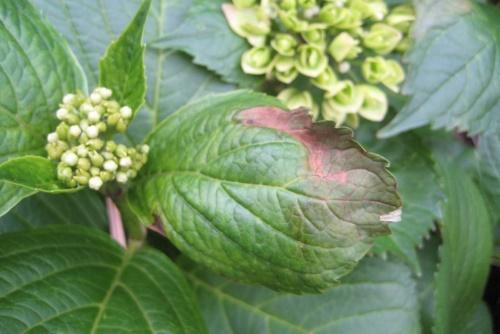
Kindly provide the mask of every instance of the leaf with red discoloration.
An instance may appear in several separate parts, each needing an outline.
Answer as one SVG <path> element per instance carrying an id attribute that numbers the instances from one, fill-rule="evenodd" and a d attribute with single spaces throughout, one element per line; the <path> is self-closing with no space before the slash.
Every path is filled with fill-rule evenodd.
<path id="1" fill-rule="evenodd" d="M 276 99 L 260 94 L 242 91 L 208 98 L 187 106 L 165 120 L 149 138 L 151 148 L 150 160 L 129 197 L 131 203 L 149 213 L 158 215 L 163 222 L 166 236 L 185 254 L 221 273 L 243 281 L 262 284 L 276 289 L 297 292 L 315 292 L 331 286 L 351 270 L 370 248 L 372 236 L 389 233 L 387 225 L 401 205 L 394 178 L 386 169 L 387 161 L 376 155 L 368 153 L 353 141 L 351 131 L 347 129 L 336 129 L 329 123 L 313 124 L 306 110 L 287 112 Z"/>

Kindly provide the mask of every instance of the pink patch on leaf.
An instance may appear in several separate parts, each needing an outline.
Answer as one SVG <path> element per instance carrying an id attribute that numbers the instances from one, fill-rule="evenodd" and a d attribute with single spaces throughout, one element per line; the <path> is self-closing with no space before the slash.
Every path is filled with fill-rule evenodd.
<path id="1" fill-rule="evenodd" d="M 290 112 L 274 107 L 258 107 L 242 111 L 237 117 L 244 125 L 276 129 L 277 130 L 286 133 L 303 143 L 309 152 L 309 165 L 312 171 L 313 175 L 328 181 L 332 181 L 343 184 L 348 183 L 348 172 L 341 170 L 336 166 L 332 162 L 339 158 L 335 156 L 336 141 L 345 133 L 341 133 L 330 125 L 314 125 L 306 110 L 300 109 Z"/>

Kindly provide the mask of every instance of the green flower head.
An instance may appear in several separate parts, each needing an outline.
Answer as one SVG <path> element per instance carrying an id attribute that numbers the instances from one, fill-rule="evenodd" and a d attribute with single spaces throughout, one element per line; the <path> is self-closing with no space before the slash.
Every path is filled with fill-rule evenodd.
<path id="1" fill-rule="evenodd" d="M 363 101 L 363 93 L 350 81 L 342 81 L 337 84 L 336 89 L 332 92 L 325 94 L 322 106 L 322 114 L 324 119 L 334 121 L 338 127 L 343 124 L 348 114 L 354 114 L 358 112 L 362 105 Z"/>
<path id="2" fill-rule="evenodd" d="M 399 85 L 403 82 L 405 78 L 405 74 L 403 69 L 401 65 L 397 61 L 393 60 L 387 60 L 387 75 L 381 82 L 387 87 L 393 91 L 397 93 L 399 92 Z"/>
<path id="3" fill-rule="evenodd" d="M 318 29 L 310 29 L 312 30 L 305 31 L 301 33 L 302 38 L 309 44 L 317 47 L 321 49 L 324 49 L 326 45 L 325 32 L 324 30 Z"/>
<path id="4" fill-rule="evenodd" d="M 265 42 L 265 36 L 271 32 L 271 22 L 261 7 L 255 6 L 246 8 L 241 8 L 228 4 L 223 4 L 223 11 L 231 29 L 238 35 L 247 39 L 253 46 L 262 46 Z"/>
<path id="5" fill-rule="evenodd" d="M 375 84 L 382 82 L 389 74 L 390 70 L 386 59 L 382 57 L 378 56 L 376 57 L 369 57 L 365 59 L 362 65 L 362 72 L 365 79 L 367 81 L 370 83 Z"/>
<path id="6" fill-rule="evenodd" d="M 298 75 L 298 71 L 295 67 L 295 62 L 293 57 L 289 57 L 280 55 L 277 55 L 274 60 L 274 70 L 273 74 L 279 81 L 289 85 Z"/>
<path id="7" fill-rule="evenodd" d="M 317 117 L 318 109 L 311 95 L 308 91 L 304 90 L 300 90 L 293 88 L 289 88 L 284 90 L 276 97 L 280 100 L 291 110 L 299 108 L 305 108 L 309 109 L 313 117 Z"/>
<path id="8" fill-rule="evenodd" d="M 331 67 L 327 67 L 320 75 L 315 78 L 311 79 L 311 83 L 317 87 L 324 90 L 328 92 L 331 92 L 335 90 L 337 86 L 335 85 L 339 82 L 338 81 L 337 77 Z"/>
<path id="9" fill-rule="evenodd" d="M 351 8 L 361 13 L 362 19 L 370 19 L 376 21 L 380 21 L 386 16 L 388 12 L 388 8 L 384 0 L 351 0 L 350 5 Z"/>
<path id="10" fill-rule="evenodd" d="M 411 25 L 412 25 L 416 18 L 415 13 L 413 6 L 409 5 L 401 5 L 394 8 L 386 18 L 386 23 L 404 33 L 408 33 L 410 29 Z"/>

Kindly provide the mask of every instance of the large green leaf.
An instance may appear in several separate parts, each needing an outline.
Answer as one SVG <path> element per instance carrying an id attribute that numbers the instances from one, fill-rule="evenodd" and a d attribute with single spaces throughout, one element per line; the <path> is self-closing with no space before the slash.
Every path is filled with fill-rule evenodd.
<path id="1" fill-rule="evenodd" d="M 200 0 L 193 0 L 193 4 L 190 8 L 184 21 L 180 24 L 178 28 L 153 42 L 153 46 L 157 48 L 172 48 L 184 51 L 193 56 L 195 63 L 205 66 L 211 70 L 222 76 L 224 80 L 237 84 L 241 87 L 254 87 L 263 81 L 259 78 L 245 74 L 241 69 L 240 60 L 243 53 L 250 48 L 249 44 L 242 38 L 233 33 L 226 21 L 222 11 L 222 4 L 229 2 L 225 0 L 214 0 L 210 1 Z"/>
<path id="2" fill-rule="evenodd" d="M 129 139 L 135 142 L 140 142 L 157 123 L 189 101 L 212 92 L 220 92 L 230 90 L 232 86 L 224 83 L 215 75 L 201 67 L 194 65 L 189 57 L 181 53 L 168 50 L 156 50 L 148 47 L 147 43 L 173 30 L 181 23 L 190 4 L 191 0 L 153 0 L 152 5 L 145 29 L 144 38 L 146 45 L 145 57 L 147 84 L 146 102 L 136 116 L 129 129 Z M 98 64 L 109 43 L 118 36 L 132 18 L 140 4 L 140 0 L 130 0 L 126 1 L 116 0 L 103 1 L 97 0 L 76 1 L 54 0 L 32 0 L 67 39 L 85 69 L 91 86 L 97 86 L 99 74 Z"/>
<path id="3" fill-rule="evenodd" d="M 182 274 L 166 256 L 152 249 L 131 249 L 124 251 L 106 236 L 95 230 L 76 226 L 51 226 L 23 232 L 0 235 L 0 256 L 2 263 L 0 267 L 0 333 L 29 333 L 189 333 L 198 334 L 206 331 L 193 293 Z"/>
<path id="4" fill-rule="evenodd" d="M 434 226 L 434 221 L 441 216 L 438 203 L 442 195 L 434 169 L 431 153 L 417 134 L 411 133 L 401 135 L 395 138 L 380 140 L 375 137 L 376 126 L 362 125 L 356 132 L 356 138 L 370 150 L 381 154 L 391 162 L 391 170 L 394 174 L 398 182 L 398 189 L 403 200 L 402 221 L 390 225 L 391 234 L 376 239 L 376 251 L 390 252 L 398 256 L 407 262 L 417 274 L 421 273 L 420 267 L 416 251 L 417 246 L 422 245 L 423 240 Z"/>
<path id="5" fill-rule="evenodd" d="M 496 133 L 500 132 L 500 102 L 498 95 L 500 84 L 500 9 L 489 5 L 475 4 L 470 6 L 471 10 L 467 14 L 457 15 L 448 25 L 431 28 L 417 44 L 409 56 L 410 67 L 405 92 L 411 96 L 409 102 L 391 122 L 380 132 L 380 136 L 392 136 L 407 130 L 430 124 L 435 128 L 457 129 L 469 132 L 472 135 L 485 132 Z"/>
<path id="6" fill-rule="evenodd" d="M 0 163 L 10 158 L 30 154 L 44 155 L 45 136 L 56 123 L 55 112 L 64 94 L 78 90 L 86 91 L 86 80 L 81 68 L 63 39 L 46 21 L 42 19 L 27 0 L 5 0 L 0 3 L 0 71 Z M 23 198 L 29 196 L 34 191 L 0 182 L 0 217 Z"/>
<path id="7" fill-rule="evenodd" d="M 353 140 L 350 129 L 335 129 L 331 124 L 313 125 L 306 111 L 286 112 L 277 99 L 261 94 L 239 91 L 232 93 L 208 97 L 185 107 L 169 117 L 153 132 L 148 141 L 151 148 L 148 162 L 130 197 L 152 218 L 153 213 L 160 216 L 167 235 L 182 252 L 219 272 L 245 281 L 263 284 L 278 289 L 293 291 L 316 291 L 329 287 L 350 271 L 369 249 L 372 236 L 388 233 L 387 223 L 401 206 L 394 178 L 386 170 L 387 161 L 380 157 L 366 152 Z"/>
<path id="8" fill-rule="evenodd" d="M 442 160 L 440 170 L 443 177 L 447 199 L 444 205 L 444 214 L 442 230 L 443 244 L 440 250 L 441 261 L 436 278 L 436 320 L 435 333 L 440 334 L 457 333 L 472 317 L 480 303 L 488 275 L 489 267 L 493 249 L 493 241 L 492 228 L 486 205 L 481 193 L 468 174 L 464 173 L 450 162 Z"/>
<path id="9" fill-rule="evenodd" d="M 11 210 L 8 214 L 0 218 L 0 234 L 29 229 L 51 224 L 79 224 L 106 230 L 108 225 L 106 209 L 102 199 L 97 192 L 89 190 L 85 190 L 70 194 L 62 194 L 56 195 L 40 193 L 25 199 Z"/>
<path id="10" fill-rule="evenodd" d="M 198 267 L 187 275 L 195 287 L 210 334 L 255 334 L 327 334 L 331 333 L 340 334 L 366 333 L 373 334 L 415 334 L 420 333 L 419 315 L 415 284 L 407 267 L 397 263 L 386 262 L 378 259 L 366 259 L 339 286 L 326 291 L 321 295 L 298 296 L 276 292 L 264 288 L 237 284 Z"/>
<path id="11" fill-rule="evenodd" d="M 146 80 L 144 72 L 144 48 L 142 41 L 144 27 L 148 14 L 151 3 L 151 0 L 144 0 L 136 15 L 118 39 L 110 44 L 104 56 L 100 62 L 100 85 L 110 88 L 113 92 L 113 98 L 123 105 L 127 105 L 135 111 L 144 103 L 144 99 L 146 92 Z"/>
<path id="12" fill-rule="evenodd" d="M 500 219 L 500 133 L 495 134 L 485 135 L 479 138 L 478 152 L 479 168 L 479 177 L 482 187 L 486 190 L 490 197 L 491 207 L 491 212 L 493 216 L 498 222 Z"/>

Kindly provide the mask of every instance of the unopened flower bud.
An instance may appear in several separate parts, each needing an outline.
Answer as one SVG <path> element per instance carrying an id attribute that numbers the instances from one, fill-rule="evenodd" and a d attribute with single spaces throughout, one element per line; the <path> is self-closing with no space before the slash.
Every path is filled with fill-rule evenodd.
<path id="1" fill-rule="evenodd" d="M 104 141 L 98 138 L 94 139 L 92 139 L 87 141 L 86 143 L 88 147 L 95 150 L 99 150 L 103 148 L 104 144 Z"/>
<path id="2" fill-rule="evenodd" d="M 292 35 L 283 33 L 278 33 L 271 41 L 271 45 L 273 49 L 279 53 L 280 55 L 287 56 L 293 56 L 295 53 L 295 49 L 297 45 L 297 41 Z"/>
<path id="3" fill-rule="evenodd" d="M 387 74 L 381 81 L 384 85 L 393 91 L 397 93 L 399 92 L 399 85 L 403 82 L 405 78 L 405 74 L 403 69 L 401 65 L 396 61 L 391 59 L 387 61 L 387 65 L 388 69 Z"/>
<path id="4" fill-rule="evenodd" d="M 69 135 L 75 138 L 79 137 L 82 131 L 81 130 L 80 126 L 76 125 L 71 125 L 73 126 L 70 126 L 68 131 Z"/>
<path id="5" fill-rule="evenodd" d="M 104 159 L 98 152 L 94 151 L 90 151 L 89 153 L 89 157 L 92 163 L 95 167 L 100 167 L 103 165 L 104 161 Z"/>
<path id="6" fill-rule="evenodd" d="M 76 165 L 78 160 L 78 156 L 74 153 L 71 151 L 67 151 L 62 155 L 61 160 L 63 162 L 69 166 L 74 166 Z"/>
<path id="7" fill-rule="evenodd" d="M 99 129 L 94 125 L 90 126 L 88 126 L 88 127 L 85 131 L 88 137 L 91 138 L 97 138 L 99 134 Z"/>
<path id="8" fill-rule="evenodd" d="M 90 96 L 90 98 L 89 96 L 91 102 L 95 105 L 95 104 L 99 104 L 102 100 L 102 96 L 98 93 L 97 92 L 93 92 Z"/>
<path id="9" fill-rule="evenodd" d="M 91 167 L 90 170 L 90 174 L 93 176 L 98 176 L 101 171 L 98 167 Z"/>
<path id="10" fill-rule="evenodd" d="M 78 124 L 80 122 L 80 118 L 76 115 L 72 113 L 71 113 L 67 115 L 65 119 L 67 123 L 71 125 Z"/>
<path id="11" fill-rule="evenodd" d="M 337 78 L 332 68 L 331 67 L 327 67 L 318 77 L 311 79 L 311 83 L 317 87 L 322 89 L 326 91 L 331 91 L 335 88 L 335 84 L 338 82 Z"/>
<path id="12" fill-rule="evenodd" d="M 113 172 L 117 170 L 118 166 L 115 161 L 111 160 L 107 160 L 106 162 L 105 160 L 103 167 L 106 171 Z"/>
<path id="13" fill-rule="evenodd" d="M 334 27 L 341 22 L 345 20 L 349 17 L 349 9 L 340 7 L 333 4 L 327 4 L 322 7 L 317 17 L 319 21 L 324 22 L 324 23 Z"/>
<path id="14" fill-rule="evenodd" d="M 113 178 L 113 174 L 111 172 L 105 171 L 101 171 L 99 175 L 99 177 L 103 180 L 101 181 L 107 182 L 112 180 Z"/>
<path id="15" fill-rule="evenodd" d="M 337 87 L 334 92 L 325 94 L 324 101 L 323 99 L 322 113 L 323 117 L 327 120 L 335 121 L 336 126 L 340 126 L 345 120 L 348 113 L 357 113 L 359 110 L 363 102 L 363 96 L 360 90 L 350 81 L 340 81 L 337 85 Z"/>
<path id="16" fill-rule="evenodd" d="M 350 8 L 361 13 L 363 19 L 371 19 L 377 21 L 382 20 L 386 15 L 388 11 L 387 5 L 384 0 L 351 0 Z"/>
<path id="17" fill-rule="evenodd" d="M 89 177 L 87 176 L 81 175 L 77 175 L 73 177 L 73 181 L 74 179 L 79 185 L 84 186 L 88 184 L 89 182 Z"/>
<path id="18" fill-rule="evenodd" d="M 88 155 L 88 151 L 86 147 L 82 145 L 79 145 L 76 150 L 76 153 L 79 157 L 83 158 L 87 156 Z"/>
<path id="19" fill-rule="evenodd" d="M 338 67 L 338 71 L 343 74 L 348 73 L 350 71 L 351 67 L 350 63 L 343 61 L 345 62 L 341 62 Z"/>
<path id="20" fill-rule="evenodd" d="M 396 51 L 401 52 L 403 53 L 408 51 L 412 45 L 412 39 L 408 36 L 406 36 L 399 42 L 395 49 Z"/>
<path id="21" fill-rule="evenodd" d="M 414 10 L 413 6 L 409 5 L 401 5 L 394 8 L 386 18 L 386 22 L 393 27 L 404 33 L 408 33 L 412 24 L 416 19 Z"/>
<path id="22" fill-rule="evenodd" d="M 67 109 L 65 108 L 61 108 L 56 111 L 56 117 L 60 120 L 65 120 L 69 113 Z"/>
<path id="23" fill-rule="evenodd" d="M 103 99 L 107 99 L 111 97 L 112 95 L 112 90 L 104 87 L 100 87 L 96 88 L 97 93 L 99 93 Z"/>
<path id="24" fill-rule="evenodd" d="M 326 45 L 325 36 L 325 31 L 320 29 L 310 29 L 312 30 L 308 30 L 301 33 L 302 38 L 309 44 L 317 47 L 321 49 L 324 49 Z"/>
<path id="25" fill-rule="evenodd" d="M 63 165 L 59 164 L 57 170 L 57 174 L 59 179 L 66 181 L 69 181 L 73 176 L 73 174 L 71 168 Z"/>
<path id="26" fill-rule="evenodd" d="M 90 170 L 91 166 L 91 163 L 89 159 L 85 158 L 79 158 L 78 161 L 77 166 L 83 170 L 87 171 Z"/>
<path id="27" fill-rule="evenodd" d="M 116 125 L 121 118 L 121 117 L 120 113 L 116 113 L 109 116 L 108 115 L 107 121 L 108 125 L 112 126 L 116 126 Z"/>
<path id="28" fill-rule="evenodd" d="M 124 133 L 127 129 L 128 125 L 126 121 L 122 119 L 120 119 L 116 125 L 116 130 L 119 132 Z"/>
<path id="29" fill-rule="evenodd" d="M 132 161 L 130 157 L 124 157 L 120 159 L 119 163 L 121 167 L 127 168 L 131 166 L 132 165 Z"/>
<path id="30" fill-rule="evenodd" d="M 328 49 L 330 54 L 336 61 L 340 63 L 346 59 L 353 59 L 357 57 L 362 50 L 359 46 L 359 41 L 346 32 L 342 32 L 332 41 Z"/>
<path id="31" fill-rule="evenodd" d="M 269 47 L 254 47 L 244 53 L 241 60 L 241 64 L 242 68 L 245 73 L 250 74 L 259 75 L 268 73 L 272 69 L 273 54 L 273 50 Z"/>
<path id="32" fill-rule="evenodd" d="M 47 135 L 47 140 L 49 143 L 53 143 L 57 141 L 59 139 L 57 134 L 56 132 L 52 132 Z"/>
<path id="33" fill-rule="evenodd" d="M 126 173 L 122 172 L 118 172 L 116 176 L 116 178 L 117 182 L 122 183 L 126 183 L 128 181 L 128 177 Z"/>
<path id="34" fill-rule="evenodd" d="M 84 103 L 80 106 L 79 110 L 85 114 L 87 114 L 94 110 L 93 106 L 91 104 L 87 103 Z"/>
<path id="35" fill-rule="evenodd" d="M 102 187 L 103 183 L 103 181 L 100 177 L 96 176 L 94 176 L 89 179 L 88 184 L 91 189 L 98 190 Z"/>
<path id="36" fill-rule="evenodd" d="M 99 121 L 101 116 L 96 110 L 92 110 L 88 113 L 87 118 L 91 123 L 95 123 Z"/>
<path id="37" fill-rule="evenodd" d="M 69 128 L 67 124 L 63 122 L 61 122 L 56 128 L 56 132 L 58 136 L 61 140 L 63 140 L 67 139 Z"/>
<path id="38" fill-rule="evenodd" d="M 367 85 L 361 85 L 357 87 L 363 95 L 363 103 L 359 111 L 359 113 L 362 117 L 371 121 L 378 122 L 383 120 L 388 110 L 388 102 L 386 94 L 381 90 L 375 86 Z"/>
<path id="39" fill-rule="evenodd" d="M 312 110 L 316 108 L 314 101 L 311 94 L 307 90 L 302 91 L 294 88 L 289 88 L 280 92 L 280 94 L 276 97 L 280 100 L 285 103 L 286 106 L 291 110 L 303 107 Z"/>
<path id="40" fill-rule="evenodd" d="M 298 53 L 296 56 L 295 65 L 298 71 L 303 75 L 315 78 L 321 74 L 326 68 L 328 64 L 328 60 L 327 57 L 322 50 L 317 47 L 310 45 L 303 45 L 298 49 Z"/>
<path id="41" fill-rule="evenodd" d="M 127 106 L 125 106 L 120 109 L 120 113 L 123 118 L 128 119 L 132 116 L 132 109 L 129 107 Z"/>
<path id="42" fill-rule="evenodd" d="M 224 4 L 222 8 L 227 21 L 232 30 L 238 35 L 247 39 L 253 46 L 261 46 L 263 41 L 266 41 L 262 38 L 269 33 L 271 29 L 271 23 L 270 19 L 265 12 L 260 6 L 255 6 L 244 8 L 239 8 L 230 4 Z"/>
<path id="43" fill-rule="evenodd" d="M 73 94 L 68 94 L 63 97 L 63 103 L 67 105 L 71 104 L 73 103 L 75 99 L 75 95 Z"/>
<path id="44" fill-rule="evenodd" d="M 363 41 L 364 45 L 379 54 L 384 55 L 388 54 L 395 49 L 395 48 L 402 39 L 403 35 L 400 31 L 386 24 L 382 23 L 378 23 L 373 25 L 368 33 L 363 37 Z"/>
<path id="45" fill-rule="evenodd" d="M 141 152 L 145 154 L 148 154 L 150 150 L 150 149 L 149 145 L 144 144 L 144 145 L 141 146 Z"/>

